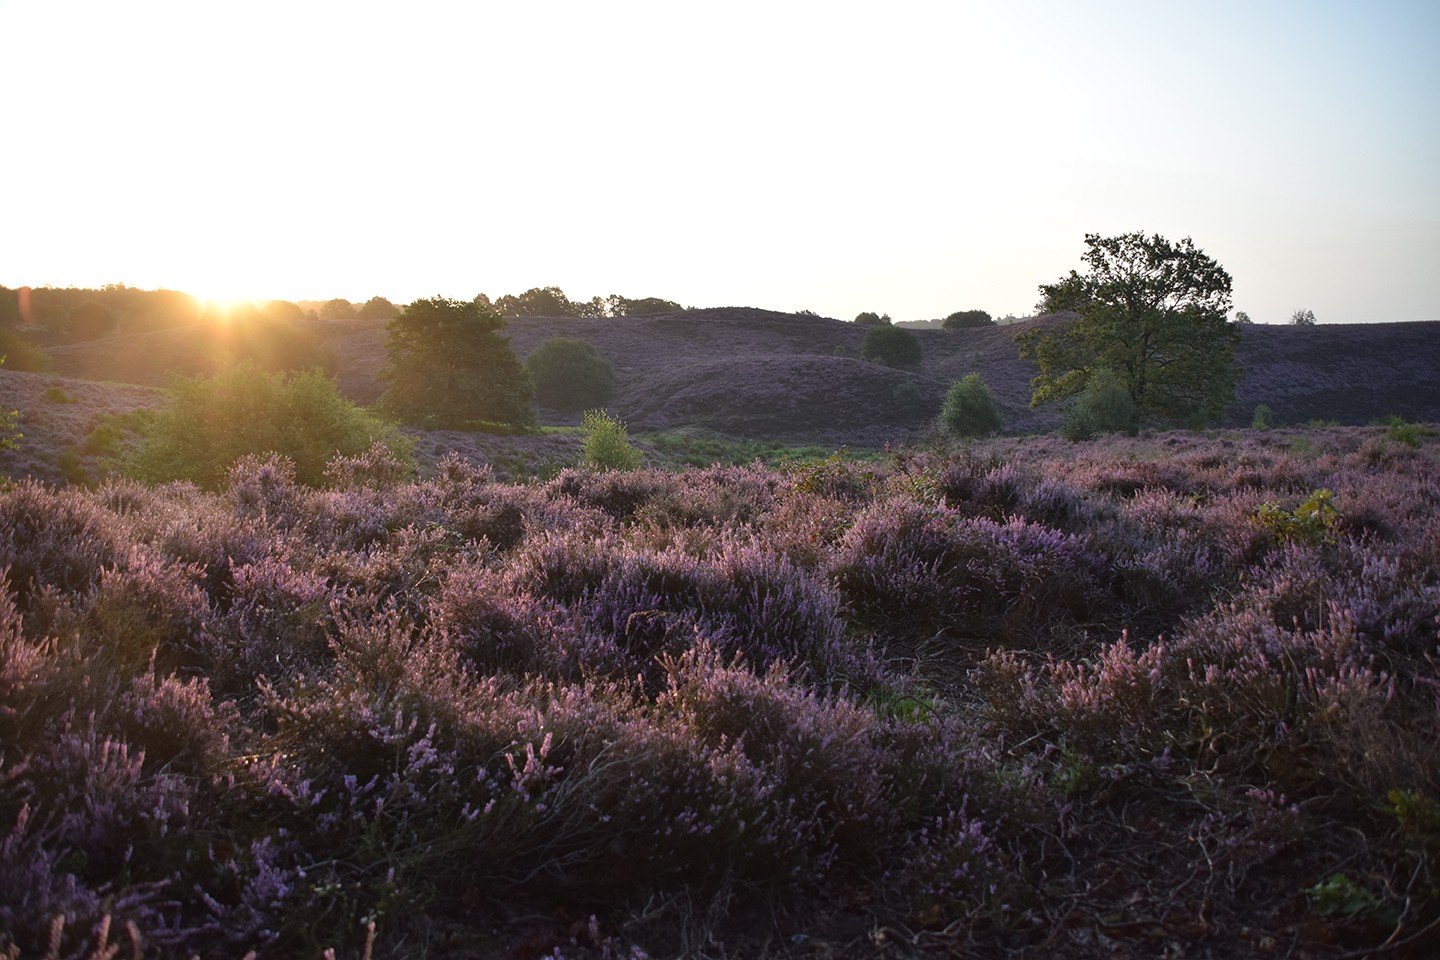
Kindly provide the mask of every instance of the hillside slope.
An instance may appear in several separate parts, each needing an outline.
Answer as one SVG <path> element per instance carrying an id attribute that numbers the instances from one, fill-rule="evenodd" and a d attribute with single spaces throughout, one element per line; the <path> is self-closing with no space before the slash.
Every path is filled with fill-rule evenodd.
<path id="1" fill-rule="evenodd" d="M 1060 418 L 1055 410 L 1034 411 L 1028 405 L 1034 365 L 1019 358 L 1015 336 L 1061 318 L 1044 316 L 1012 325 L 966 330 L 914 330 L 925 355 L 917 372 L 895 370 L 861 360 L 865 328 L 837 320 L 747 308 L 715 308 L 648 317 L 600 319 L 528 318 L 513 320 L 505 332 L 522 358 L 551 336 L 575 337 L 591 342 L 616 368 L 617 393 L 608 408 L 636 431 L 698 426 L 740 436 L 868 447 L 915 438 L 936 415 L 948 384 L 973 371 L 981 372 L 1002 410 L 1008 432 L 1052 430 Z M 1440 322 L 1391 324 L 1244 327 L 1238 354 L 1242 376 L 1226 425 L 1248 425 L 1257 403 L 1271 407 L 1276 423 L 1302 423 L 1316 418 L 1360 425 L 1392 413 L 1417 421 L 1440 421 Z M 188 370 L 185 329 L 101 340 L 54 349 L 57 375 L 161 386 L 168 370 Z M 372 403 L 384 388 L 377 376 L 384 362 L 385 321 L 352 321 L 321 326 L 317 332 L 333 356 L 340 390 L 359 403 Z M 579 417 L 546 411 L 546 423 L 575 423 Z"/>

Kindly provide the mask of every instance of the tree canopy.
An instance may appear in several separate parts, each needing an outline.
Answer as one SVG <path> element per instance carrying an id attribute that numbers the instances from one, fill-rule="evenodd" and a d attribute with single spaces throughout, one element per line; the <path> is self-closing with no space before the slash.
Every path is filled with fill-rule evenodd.
<path id="1" fill-rule="evenodd" d="M 477 301 L 461 302 L 438 297 L 414 301 L 388 325 L 388 364 L 380 375 L 389 385 L 381 399 L 382 406 L 407 422 L 433 427 L 464 429 L 482 421 L 520 426 L 534 423 L 531 379 L 501 333 L 506 321 L 497 311 Z"/>
<path id="2" fill-rule="evenodd" d="M 855 324 L 865 326 L 887 326 L 892 324 L 892 320 L 889 314 L 880 314 L 870 311 L 865 311 L 858 314 L 854 319 Z"/>
<path id="3" fill-rule="evenodd" d="M 1078 317 L 1053 328 L 1033 330 L 1017 338 L 1022 358 L 1036 360 L 1040 371 L 1033 381 L 1032 407 L 1075 396 L 1102 370 L 1113 372 L 1130 396 L 1141 416 L 1200 423 L 1218 417 L 1233 398 L 1237 375 L 1232 348 L 1240 335 L 1227 318 L 1232 303 L 1230 274 L 1186 238 L 1174 244 L 1158 234 L 1149 236 L 1139 232 L 1112 237 L 1086 235 L 1085 274 L 1074 271 L 1055 283 L 1040 285 L 1044 312 L 1073 311 Z"/>
<path id="4" fill-rule="evenodd" d="M 544 342 L 526 358 L 524 365 L 533 381 L 536 400 L 543 406 L 561 410 L 576 410 L 602 406 L 614 393 L 614 373 L 612 364 L 599 353 L 592 344 L 575 338 L 555 337 Z"/>
<path id="5" fill-rule="evenodd" d="M 976 309 L 955 312 L 945 318 L 941 326 L 945 329 L 952 329 L 975 328 L 994 325 L 995 321 L 987 311 Z"/>
<path id="6" fill-rule="evenodd" d="M 874 326 L 866 333 L 862 347 L 862 354 L 865 359 L 875 361 L 891 367 L 914 370 L 920 366 L 922 358 L 922 350 L 919 339 L 907 329 L 888 325 Z"/>

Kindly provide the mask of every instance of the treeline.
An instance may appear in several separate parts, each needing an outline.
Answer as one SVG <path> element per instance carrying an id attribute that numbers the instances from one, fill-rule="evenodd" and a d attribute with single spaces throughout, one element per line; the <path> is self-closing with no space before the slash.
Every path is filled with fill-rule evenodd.
<path id="1" fill-rule="evenodd" d="M 504 295 L 492 302 L 483 292 L 474 299 L 484 306 L 493 308 L 506 318 L 537 317 L 565 317 L 598 318 L 630 316 L 645 316 L 677 312 L 685 309 L 679 303 L 657 297 L 629 298 L 616 294 L 605 297 L 596 296 L 587 301 L 570 300 L 560 287 L 532 288 L 519 295 Z"/>
<path id="2" fill-rule="evenodd" d="M 400 309 L 384 297 L 373 297 L 361 305 L 339 298 L 322 301 L 298 301 L 276 300 L 219 304 L 184 292 L 166 289 L 146 290 L 121 284 L 111 284 L 98 288 L 70 287 L 0 288 L 0 328 L 23 328 L 40 332 L 47 341 L 63 343 L 91 340 L 114 334 L 135 334 L 217 321 L 229 324 L 266 320 L 286 323 L 361 318 L 387 319 L 398 314 Z"/>

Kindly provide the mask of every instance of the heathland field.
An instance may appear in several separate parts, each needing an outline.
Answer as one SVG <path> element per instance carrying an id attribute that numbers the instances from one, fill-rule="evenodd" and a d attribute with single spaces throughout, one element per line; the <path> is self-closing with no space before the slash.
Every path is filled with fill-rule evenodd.
<path id="1" fill-rule="evenodd" d="M 18 483 L 0 497 L 0 563 L 9 573 L 0 615 L 0 929 L 18 955 L 269 956 L 734 957 L 941 956 L 1275 956 L 1426 955 L 1440 917 L 1440 578 L 1440 445 L 1383 428 L 1338 428 L 1200 435 L 1173 433 L 1072 444 L 1043 436 L 877 459 L 599 473 L 567 468 L 549 480 L 509 484 L 452 456 L 425 481 L 405 481 L 382 450 L 335 463 L 318 489 L 296 485 L 282 461 L 244 460 L 216 492 L 115 480 L 87 490 Z"/>
<path id="2" fill-rule="evenodd" d="M 1437 324 L 1243 329 L 1236 398 L 1219 429 L 1060 439 L 1060 414 L 1028 408 L 1032 367 L 1013 339 L 1056 318 L 972 330 L 916 330 L 924 359 L 906 370 L 867 361 L 856 324 L 737 308 L 642 317 L 517 319 L 504 331 L 520 357 L 557 335 L 587 341 L 614 365 L 610 413 L 628 424 L 646 466 L 599 470 L 579 411 L 540 410 L 538 423 L 399 431 L 351 405 L 379 397 L 385 322 L 348 321 L 289 331 L 329 372 L 286 380 L 255 366 L 162 390 L 169 375 L 211 372 L 192 326 L 49 344 L 50 373 L 0 368 L 0 405 L 23 435 L 0 461 L 0 949 L 4 957 L 836 958 L 841 957 L 1430 957 L 1440 948 L 1440 467 Z M 1008 435 L 960 443 L 934 426 L 949 385 L 973 371 L 985 379 Z M 283 442 L 291 458 L 227 447 L 240 434 Z M 613 421 L 601 467 L 634 461 Z M 336 458 L 328 437 L 363 441 Z"/>

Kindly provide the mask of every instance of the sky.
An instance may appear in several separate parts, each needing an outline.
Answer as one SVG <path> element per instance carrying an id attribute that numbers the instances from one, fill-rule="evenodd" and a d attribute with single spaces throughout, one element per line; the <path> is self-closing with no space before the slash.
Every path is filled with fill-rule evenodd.
<path id="1" fill-rule="evenodd" d="M 594 296 L 663 297 L 690 306 L 749 306 L 850 319 L 863 310 L 916 321 L 974 308 L 1024 317 L 1038 301 L 1037 287 L 1080 268 L 1085 235 L 1142 231 L 1192 240 L 1232 274 L 1235 306 L 1260 323 L 1282 323 L 1303 307 L 1323 323 L 1440 320 L 1440 1 L 1324 0 L 877 2 L 487 2 L 92 2 L 0 0 L 0 285 L 167 287 L 211 298 L 294 300 L 495 296 L 553 284 L 578 301 Z"/>

